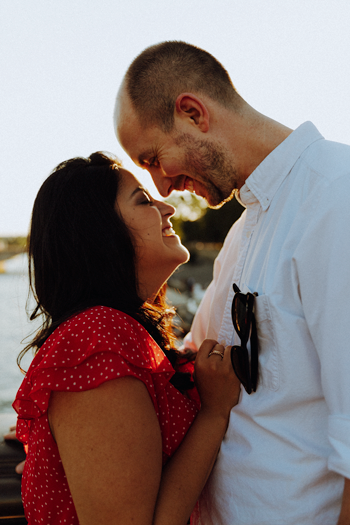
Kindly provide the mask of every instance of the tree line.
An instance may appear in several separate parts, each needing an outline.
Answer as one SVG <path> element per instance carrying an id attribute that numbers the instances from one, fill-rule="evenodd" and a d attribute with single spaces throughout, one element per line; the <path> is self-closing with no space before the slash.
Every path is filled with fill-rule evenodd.
<path id="1" fill-rule="evenodd" d="M 193 241 L 215 243 L 222 243 L 234 222 L 239 218 L 245 208 L 234 198 L 219 209 L 211 209 L 206 206 L 204 201 L 195 195 L 187 192 L 183 194 L 174 194 L 166 201 L 176 207 L 177 211 L 176 215 L 171 219 L 174 229 L 184 243 L 189 243 Z"/>

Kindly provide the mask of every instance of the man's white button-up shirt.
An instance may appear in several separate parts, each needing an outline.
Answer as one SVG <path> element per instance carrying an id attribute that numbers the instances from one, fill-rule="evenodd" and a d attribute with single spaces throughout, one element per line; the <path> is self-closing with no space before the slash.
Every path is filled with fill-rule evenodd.
<path id="1" fill-rule="evenodd" d="M 206 336 L 225 344 L 241 344 L 231 320 L 232 283 L 236 282 L 242 292 L 258 292 L 255 309 L 259 344 L 259 380 L 257 392 L 249 396 L 242 388 L 241 401 L 231 412 L 230 423 L 215 466 L 193 515 L 193 523 L 205 525 L 329 525 L 336 524 L 339 513 L 344 476 L 350 478 L 350 147 L 325 140 L 311 123 L 307 122 L 298 128 L 267 157 L 250 176 L 240 191 L 239 197 L 246 209 L 230 231 L 214 266 L 214 277 L 196 315 L 191 332 L 185 340 L 187 346 L 198 347 Z"/>

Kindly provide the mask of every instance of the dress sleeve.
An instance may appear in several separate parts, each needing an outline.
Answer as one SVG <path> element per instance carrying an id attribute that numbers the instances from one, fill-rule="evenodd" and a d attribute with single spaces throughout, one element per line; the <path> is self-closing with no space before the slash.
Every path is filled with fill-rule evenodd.
<path id="1" fill-rule="evenodd" d="M 62 391 L 77 392 L 96 388 L 106 381 L 128 376 L 132 376 L 142 381 L 146 386 L 157 412 L 158 408 L 155 392 L 155 381 L 159 390 L 167 384 L 174 372 L 172 366 L 158 346 L 143 327 L 131 317 L 114 309 L 103 307 L 95 307 L 81 313 L 62 324 L 48 339 L 35 357 L 17 394 L 13 407 L 18 412 L 17 437 L 23 442 L 27 442 L 31 421 L 47 413 L 51 391 Z"/>

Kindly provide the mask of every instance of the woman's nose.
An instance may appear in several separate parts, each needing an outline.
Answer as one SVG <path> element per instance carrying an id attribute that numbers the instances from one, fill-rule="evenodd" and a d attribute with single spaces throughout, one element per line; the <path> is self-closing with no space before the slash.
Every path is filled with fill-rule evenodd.
<path id="1" fill-rule="evenodd" d="M 166 202 L 162 201 L 158 201 L 159 206 L 158 207 L 162 215 L 169 215 L 170 217 L 174 215 L 176 212 L 176 208 L 170 204 Z"/>

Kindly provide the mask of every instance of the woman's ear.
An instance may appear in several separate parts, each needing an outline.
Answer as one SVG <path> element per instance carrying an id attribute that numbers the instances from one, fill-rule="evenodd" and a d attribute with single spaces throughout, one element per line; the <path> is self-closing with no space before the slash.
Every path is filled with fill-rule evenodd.
<path id="1" fill-rule="evenodd" d="M 175 103 L 176 113 L 178 117 L 186 122 L 192 126 L 195 125 L 200 131 L 204 133 L 208 132 L 209 128 L 209 113 L 206 106 L 202 100 L 193 94 L 189 93 L 181 93 L 177 98 Z"/>

